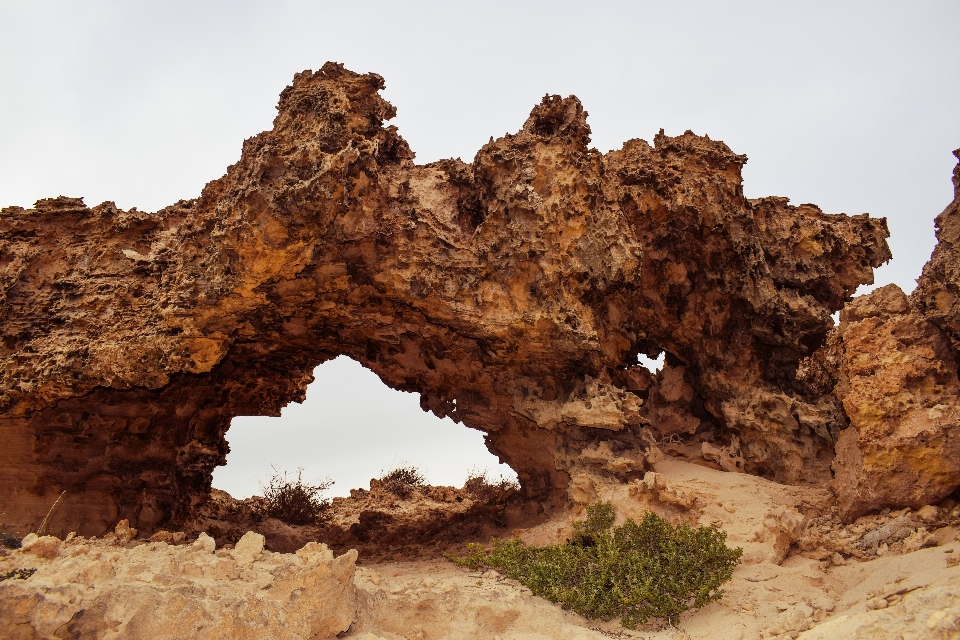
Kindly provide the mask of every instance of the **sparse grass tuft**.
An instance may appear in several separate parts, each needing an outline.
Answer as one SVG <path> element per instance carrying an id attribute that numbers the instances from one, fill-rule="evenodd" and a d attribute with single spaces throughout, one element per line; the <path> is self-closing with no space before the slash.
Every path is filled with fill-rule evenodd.
<path id="1" fill-rule="evenodd" d="M 66 493 L 66 489 L 59 494 L 59 495 L 48 511 L 40 526 L 35 533 L 39 536 L 45 535 L 46 528 L 49 521 L 54 512 Z"/>
<path id="2" fill-rule="evenodd" d="M 468 545 L 468 555 L 463 558 L 448 556 L 453 561 L 472 570 L 490 568 L 527 586 L 534 593 L 588 618 L 610 620 L 620 616 L 623 627 L 634 628 L 652 618 L 664 618 L 671 624 L 677 624 L 680 614 L 692 607 L 698 608 L 723 597 L 721 585 L 729 580 L 742 555 L 742 549 L 730 549 L 725 545 L 726 535 L 715 526 L 691 528 L 686 522 L 676 527 L 657 514 L 647 513 L 639 524 L 631 519 L 614 528 L 615 512 L 610 502 L 600 502 L 587 508 L 587 520 L 575 523 L 573 535 L 566 543 L 542 547 L 530 546 L 520 540 L 493 540 L 489 552 L 477 543 Z"/>
<path id="3" fill-rule="evenodd" d="M 487 470 L 480 471 L 476 469 L 471 469 L 463 486 L 463 490 L 470 494 L 474 499 L 490 505 L 503 503 L 511 495 L 519 491 L 519 486 L 516 481 L 504 479 L 494 480 L 489 479 Z"/>
<path id="4" fill-rule="evenodd" d="M 335 483 L 328 479 L 311 485 L 302 480 L 303 469 L 299 467 L 295 480 L 287 471 L 281 472 L 274 467 L 274 472 L 267 485 L 261 484 L 263 497 L 266 501 L 266 514 L 292 525 L 315 524 L 321 520 L 324 512 L 330 504 L 330 500 L 323 497 L 324 492 Z"/>
<path id="5" fill-rule="evenodd" d="M 408 498 L 414 490 L 427 486 L 426 478 L 419 468 L 409 464 L 402 463 L 382 475 L 379 479 L 383 488 L 401 498 Z"/>

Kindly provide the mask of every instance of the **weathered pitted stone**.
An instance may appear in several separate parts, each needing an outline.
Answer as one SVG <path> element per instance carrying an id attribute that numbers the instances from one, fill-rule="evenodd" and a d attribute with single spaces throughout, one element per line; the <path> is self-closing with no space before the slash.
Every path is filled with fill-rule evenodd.
<path id="1" fill-rule="evenodd" d="M 163 523 L 182 521 L 209 492 L 211 473 L 229 451 L 224 436 L 234 415 L 276 415 L 287 402 L 301 400 L 315 366 L 342 353 L 362 363 L 393 388 L 421 393 L 421 407 L 484 431 L 490 448 L 517 471 L 528 496 L 561 498 L 580 451 L 604 442 L 626 460 L 640 460 L 651 436 L 706 427 L 738 436 L 746 470 L 790 480 L 824 477 L 835 434 L 846 424 L 832 394 L 796 379 L 797 362 L 824 343 L 834 313 L 889 255 L 884 220 L 824 214 L 810 204 L 792 208 L 784 198 L 744 199 L 740 173 L 745 157 L 706 137 L 657 135 L 653 146 L 636 139 L 605 155 L 588 147 L 590 128 L 577 98 L 545 97 L 518 133 L 490 141 L 469 165 L 455 159 L 419 166 L 395 128 L 382 126 L 396 111 L 378 95 L 384 80 L 328 63 L 318 73 L 301 72 L 281 95 L 273 129 L 245 141 L 240 161 L 193 199 L 150 214 L 62 197 L 0 211 L 0 439 L 0 480 L 8 526 L 28 527 L 43 516 L 61 490 L 67 492 L 48 528 L 99 534 L 124 517 L 147 535 Z M 667 367 L 654 382 L 637 368 L 637 354 L 667 352 Z"/>
<path id="2" fill-rule="evenodd" d="M 836 446 L 834 489 L 838 496 L 841 517 L 849 521 L 867 512 L 885 507 L 922 507 L 943 498 L 960 485 L 960 381 L 950 345 L 936 325 L 924 319 L 911 305 L 909 298 L 895 285 L 888 285 L 856 299 L 841 312 L 841 322 L 831 346 L 838 350 L 839 379 L 835 391 L 849 417 L 850 426 L 841 433 Z"/>
<path id="3" fill-rule="evenodd" d="M 115 546 L 105 542 L 79 538 L 64 546 L 60 558 L 16 552 L 0 559 L 0 567 L 25 566 L 32 570 L 29 579 L 0 580 L 0 627 L 3 638 L 178 638 L 258 640 L 262 638 L 331 640 L 342 635 L 356 618 L 357 600 L 354 578 L 357 553 L 352 550 L 336 558 L 326 546 L 311 542 L 294 554 L 212 552 L 213 540 L 201 533 L 201 539 L 191 545 L 171 546 L 161 542 L 132 546 Z"/>
<path id="4" fill-rule="evenodd" d="M 949 338 L 954 353 L 960 353 L 960 163 L 954 167 L 953 178 L 955 198 L 935 220 L 938 243 L 934 250 L 930 260 L 924 267 L 922 275 L 917 281 L 918 286 L 911 295 L 912 303 L 924 317 L 942 329 Z M 960 160 L 960 148 L 952 152 Z"/>

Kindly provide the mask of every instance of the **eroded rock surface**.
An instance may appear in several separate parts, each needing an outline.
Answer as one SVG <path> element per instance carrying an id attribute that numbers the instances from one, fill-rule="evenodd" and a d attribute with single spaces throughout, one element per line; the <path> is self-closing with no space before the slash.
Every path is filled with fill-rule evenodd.
<path id="1" fill-rule="evenodd" d="M 10 579 L 0 582 L 0 624 L 9 640 L 41 638 L 248 638 L 331 639 L 347 630 L 355 617 L 357 598 L 354 582 L 356 551 L 335 558 L 326 546 L 311 542 L 294 554 L 275 554 L 263 550 L 263 536 L 250 532 L 231 550 L 216 550 L 213 539 L 203 534 L 192 544 L 172 546 L 160 541 L 127 548 L 114 541 L 75 539 L 63 545 L 58 539 L 56 553 L 39 556 L 26 549 L 0 559 L 0 567 L 13 566 L 37 570 L 26 579 Z"/>
<path id="2" fill-rule="evenodd" d="M 198 509 L 198 514 L 188 522 L 185 530 L 190 536 L 204 531 L 214 537 L 218 544 L 233 544 L 251 528 L 265 536 L 266 549 L 291 553 L 310 541 L 322 541 L 338 554 L 355 548 L 366 562 L 391 558 L 438 557 L 443 553 L 455 550 L 465 542 L 485 540 L 492 536 L 506 537 L 512 528 L 540 521 L 535 504 L 523 503 L 515 488 L 489 484 L 461 489 L 439 486 L 416 487 L 400 497 L 373 479 L 370 490 L 351 490 L 351 496 L 334 498 L 317 523 L 302 525 L 292 525 L 269 516 L 265 499 L 256 496 L 243 500 L 235 500 L 225 492 L 213 488 L 209 500 Z M 173 532 L 154 533 L 151 539 L 172 536 Z"/>
<path id="3" fill-rule="evenodd" d="M 960 381 L 950 344 L 938 327 L 920 315 L 897 285 L 889 285 L 857 298 L 841 312 L 841 322 L 836 335 L 839 382 L 835 388 L 851 423 L 840 435 L 836 447 L 834 487 L 843 517 L 849 520 L 873 510 L 889 507 L 918 507 L 948 496 L 960 483 Z"/>
<path id="4" fill-rule="evenodd" d="M 960 163 L 954 168 L 953 177 L 955 198 L 935 220 L 938 243 L 934 250 L 930 260 L 924 267 L 922 275 L 917 281 L 918 286 L 911 295 L 912 302 L 923 316 L 941 328 L 950 340 L 954 354 L 960 353 Z M 960 149 L 952 152 L 960 160 Z"/>
<path id="5" fill-rule="evenodd" d="M 848 522 L 863 514 L 881 509 L 923 505 L 948 495 L 960 486 L 960 386 L 957 367 L 960 362 L 957 295 L 960 290 L 960 257 L 957 244 L 960 225 L 960 164 L 954 170 L 955 199 L 936 220 L 938 243 L 910 297 L 893 284 L 856 298 L 842 310 L 840 325 L 830 333 L 826 345 L 801 363 L 796 376 L 805 386 L 824 392 L 831 389 L 842 405 L 849 424 L 836 438 L 833 485 L 842 515 Z"/>
<path id="6" fill-rule="evenodd" d="M 395 128 L 383 126 L 396 110 L 378 95 L 384 80 L 329 63 L 316 73 L 304 72 L 281 95 L 274 128 L 245 141 L 241 159 L 196 198 L 153 213 L 119 210 L 110 202 L 88 209 L 80 199 L 62 197 L 0 211 L 0 439 L 0 477 L 8 526 L 28 530 L 41 520 L 60 491 L 67 491 L 49 530 L 99 534 L 123 517 L 145 533 L 188 517 L 208 494 L 212 469 L 226 460 L 226 430 L 234 415 L 276 415 L 287 402 L 301 400 L 315 366 L 342 353 L 361 362 L 393 388 L 419 392 L 423 408 L 486 432 L 488 447 L 517 471 L 527 496 L 562 502 L 581 452 L 605 446 L 619 461 L 605 471 L 628 480 L 644 476 L 653 440 L 698 429 L 717 430 L 721 447 L 747 471 L 791 481 L 827 479 L 834 438 L 847 424 L 832 392 L 796 379 L 797 363 L 824 343 L 834 313 L 889 255 L 885 220 L 825 214 L 812 205 L 790 206 L 785 198 L 745 199 L 739 174 L 745 159 L 720 142 L 692 134 L 633 141 L 605 155 L 590 147 L 586 114 L 576 98 L 545 97 L 518 133 L 490 141 L 470 164 L 451 159 L 419 167 Z M 636 365 L 638 353 L 667 353 L 667 368 L 654 381 Z"/>

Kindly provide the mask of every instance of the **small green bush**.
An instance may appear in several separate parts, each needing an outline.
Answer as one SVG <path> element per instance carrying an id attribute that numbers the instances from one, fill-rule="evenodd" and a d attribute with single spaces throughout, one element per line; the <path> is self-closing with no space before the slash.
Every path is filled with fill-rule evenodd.
<path id="1" fill-rule="evenodd" d="M 293 526 L 318 523 L 331 501 L 322 497 L 324 492 L 335 483 L 329 479 L 313 484 L 305 483 L 302 479 L 302 468 L 298 469 L 296 479 L 292 479 L 287 471 L 281 472 L 274 468 L 274 473 L 267 485 L 261 485 L 263 496 L 267 503 L 266 514 Z"/>
<path id="2" fill-rule="evenodd" d="M 742 550 L 725 546 L 726 534 L 715 526 L 691 528 L 686 522 L 675 527 L 662 517 L 648 512 L 639 524 L 631 519 L 614 528 L 615 510 L 609 502 L 600 502 L 587 508 L 587 520 L 574 523 L 574 533 L 565 544 L 535 547 L 518 540 L 493 540 L 490 552 L 477 543 L 468 545 L 468 554 L 465 558 L 448 557 L 461 566 L 474 570 L 490 568 L 527 586 L 531 591 L 587 618 L 609 620 L 620 617 L 623 627 L 634 628 L 652 618 L 663 618 L 675 626 L 681 613 L 692 607 L 698 608 L 723 596 L 721 585 L 732 577 L 733 570 L 740 561 Z"/>

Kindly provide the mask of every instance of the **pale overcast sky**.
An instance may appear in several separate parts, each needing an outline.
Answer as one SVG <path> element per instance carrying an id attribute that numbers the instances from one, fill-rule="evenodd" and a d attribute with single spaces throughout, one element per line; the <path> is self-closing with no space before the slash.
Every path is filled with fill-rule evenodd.
<path id="1" fill-rule="evenodd" d="M 960 147 L 960 1 L 898 2 L 459 2 L 136 2 L 57 2 L 0 0 L 0 205 L 30 206 L 38 197 L 83 196 L 89 206 L 110 199 L 122 207 L 154 210 L 182 198 L 191 198 L 239 157 L 242 140 L 271 126 L 278 94 L 296 72 L 335 60 L 358 72 L 375 71 L 386 78 L 385 96 L 399 109 L 395 123 L 422 162 L 457 156 L 469 162 L 488 137 L 516 131 L 544 93 L 577 94 L 589 112 L 594 145 L 604 152 L 633 137 L 649 139 L 662 127 L 673 136 L 687 129 L 721 140 L 750 159 L 744 173 L 747 196 L 782 195 L 798 203 L 814 202 L 827 211 L 888 217 L 894 260 L 877 272 L 878 284 L 895 282 L 909 292 L 934 244 L 933 219 L 951 200 L 952 149 Z M 469 465 L 494 466 L 477 433 L 421 413 L 412 394 L 380 393 L 376 377 L 347 361 L 324 365 L 304 407 L 289 407 L 287 418 L 246 421 L 227 434 L 234 451 L 214 483 L 238 495 L 250 495 L 272 462 L 289 469 L 304 466 L 309 477 L 332 475 L 341 494 L 399 460 L 424 465 L 433 482 L 460 484 Z M 297 444 L 281 450 L 267 444 L 285 440 Z"/>

